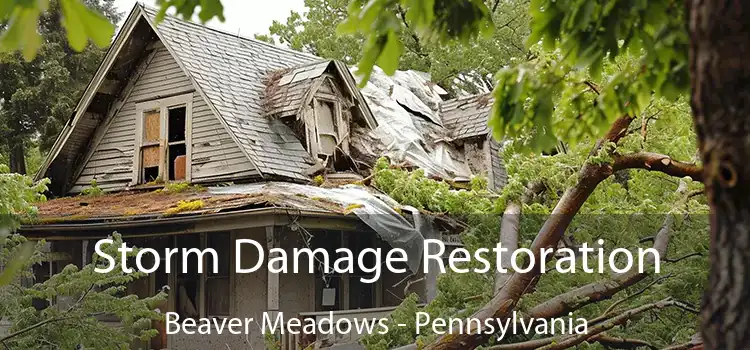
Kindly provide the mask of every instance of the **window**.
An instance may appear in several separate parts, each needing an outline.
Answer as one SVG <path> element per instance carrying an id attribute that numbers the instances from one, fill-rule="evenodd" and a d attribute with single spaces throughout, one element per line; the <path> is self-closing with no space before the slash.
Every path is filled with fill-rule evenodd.
<path id="1" fill-rule="evenodd" d="M 177 236 L 175 246 L 179 248 L 197 248 L 203 251 L 207 248 L 212 248 L 217 252 L 218 262 L 218 272 L 213 274 L 213 257 L 209 254 L 204 255 L 203 266 L 203 273 L 197 273 L 197 254 L 190 254 L 186 273 L 182 273 L 182 256 L 178 256 L 176 263 L 178 273 L 176 281 L 176 305 L 177 311 L 181 318 L 213 317 L 224 317 L 230 315 L 231 301 L 231 285 L 230 272 L 232 268 L 232 249 L 229 232 L 216 232 L 207 234 Z"/>
<path id="2" fill-rule="evenodd" d="M 336 128 L 336 123 L 334 119 L 335 108 L 333 103 L 328 101 L 323 101 L 316 99 L 315 104 L 317 131 L 319 143 L 319 153 L 328 156 L 334 156 L 338 142 L 338 136 Z"/>
<path id="3" fill-rule="evenodd" d="M 315 156 L 325 159 L 331 157 L 335 158 L 338 150 L 348 153 L 348 121 L 343 118 L 340 102 L 336 101 L 335 96 L 327 94 L 317 95 L 312 101 L 314 125 L 307 125 L 309 131 L 308 150 Z"/>
<path id="4" fill-rule="evenodd" d="M 213 261 L 209 260 L 207 264 L 206 283 L 206 315 L 210 317 L 215 316 L 230 316 L 230 284 L 231 248 L 230 235 L 227 233 L 212 233 L 207 235 L 207 247 L 216 250 L 218 257 L 218 273 L 213 274 Z"/>
<path id="5" fill-rule="evenodd" d="M 137 123 L 136 127 L 137 131 L 136 147 L 134 157 L 133 183 L 137 184 L 141 183 L 171 181 L 190 181 L 190 132 L 192 101 L 192 93 L 158 100 L 145 102 L 136 104 Z"/>

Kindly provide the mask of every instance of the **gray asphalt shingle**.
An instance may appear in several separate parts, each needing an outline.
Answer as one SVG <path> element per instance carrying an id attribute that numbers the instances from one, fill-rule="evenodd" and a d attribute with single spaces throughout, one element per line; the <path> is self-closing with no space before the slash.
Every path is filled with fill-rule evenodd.
<path id="1" fill-rule="evenodd" d="M 446 128 L 450 130 L 451 136 L 455 139 L 461 139 L 484 135 L 490 132 L 488 125 L 488 121 L 493 101 L 489 94 L 481 94 L 445 101 L 440 104 L 440 113 L 443 121 Z"/>

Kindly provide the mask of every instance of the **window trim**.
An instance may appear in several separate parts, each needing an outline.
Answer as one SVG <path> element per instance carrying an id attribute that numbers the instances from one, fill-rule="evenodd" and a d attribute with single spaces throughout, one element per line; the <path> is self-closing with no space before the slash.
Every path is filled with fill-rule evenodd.
<path id="1" fill-rule="evenodd" d="M 160 154 L 159 156 L 160 168 L 159 180 L 168 181 L 168 175 L 164 171 L 167 160 L 166 150 L 168 149 L 168 112 L 170 108 L 180 107 L 185 106 L 185 145 L 186 153 L 185 176 L 185 182 L 192 183 L 192 109 L 193 93 L 179 95 L 145 102 L 136 103 L 136 119 L 135 144 L 133 158 L 133 168 L 131 185 L 136 185 L 141 184 L 142 164 L 141 150 L 143 146 L 143 125 L 145 112 L 159 110 L 160 112 Z"/>
<path id="2" fill-rule="evenodd" d="M 311 150 L 307 150 L 316 158 L 321 155 L 320 150 L 321 146 L 320 137 L 320 131 L 318 130 L 319 122 L 318 112 L 316 106 L 319 103 L 330 103 L 332 106 L 332 117 L 336 134 L 337 143 L 336 148 L 344 149 L 344 143 L 348 144 L 348 135 L 342 135 L 343 114 L 341 104 L 336 98 L 335 96 L 328 93 L 317 93 L 313 98 L 311 102 L 313 107 L 312 110 L 315 135 L 315 140 L 316 145 L 315 150 L 316 154 L 312 154 Z M 336 152 L 336 149 L 334 149 L 334 156 Z"/>

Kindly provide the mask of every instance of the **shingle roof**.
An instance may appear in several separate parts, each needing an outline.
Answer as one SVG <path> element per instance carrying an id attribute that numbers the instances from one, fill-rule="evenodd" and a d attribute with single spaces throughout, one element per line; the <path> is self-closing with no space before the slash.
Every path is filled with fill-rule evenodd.
<path id="1" fill-rule="evenodd" d="M 311 89 L 314 83 L 314 79 L 320 77 L 328 68 L 331 64 L 331 61 L 323 61 L 296 67 L 289 70 L 278 71 L 272 74 L 269 82 L 266 88 L 266 116 L 283 117 L 297 114 L 302 105 L 311 92 Z"/>
<path id="2" fill-rule="evenodd" d="M 311 161 L 311 157 L 290 128 L 274 118 L 267 118 L 264 113 L 263 102 L 266 80 L 270 72 L 321 61 L 321 59 L 311 55 L 278 47 L 256 40 L 240 37 L 168 16 L 157 25 L 159 35 L 169 49 L 173 52 L 207 98 L 245 153 L 264 175 L 268 174 L 297 179 L 308 180 L 304 173 Z M 154 22 L 157 10 L 144 6 L 144 13 Z"/>
<path id="3" fill-rule="evenodd" d="M 488 125 L 488 120 L 493 101 L 489 94 L 480 94 L 446 101 L 440 104 L 440 111 L 445 127 L 450 130 L 451 136 L 455 139 L 461 139 L 484 135 L 490 132 Z"/>

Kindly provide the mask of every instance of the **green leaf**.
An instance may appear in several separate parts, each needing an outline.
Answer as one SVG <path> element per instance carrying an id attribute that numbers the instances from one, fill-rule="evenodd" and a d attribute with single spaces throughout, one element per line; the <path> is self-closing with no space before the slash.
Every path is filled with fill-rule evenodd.
<path id="1" fill-rule="evenodd" d="M 403 51 L 403 45 L 396 34 L 392 31 L 390 31 L 387 36 L 381 52 L 378 58 L 378 64 L 386 74 L 390 75 L 394 74 L 398 67 L 399 58 Z"/>
<path id="2" fill-rule="evenodd" d="M 9 262 L 5 267 L 5 268 L 0 274 L 0 286 L 8 285 L 15 277 L 20 270 L 25 265 L 27 261 L 31 256 L 34 250 L 34 244 L 31 242 L 26 242 L 20 247 L 15 255 Z"/>
<path id="3" fill-rule="evenodd" d="M 66 29 L 69 42 L 72 48 L 77 51 L 82 51 L 85 47 L 89 39 L 96 45 L 103 48 L 108 46 L 114 33 L 114 25 L 101 14 L 88 8 L 78 0 L 61 0 L 62 11 L 63 13 L 62 24 Z"/>
<path id="4" fill-rule="evenodd" d="M 26 7 L 17 5 L 10 17 L 7 28 L 0 38 L 0 50 L 7 52 L 17 50 L 21 51 L 25 60 L 30 61 L 34 59 L 37 51 L 41 45 L 41 38 L 37 30 L 38 19 L 41 11 L 39 7 Z"/>

